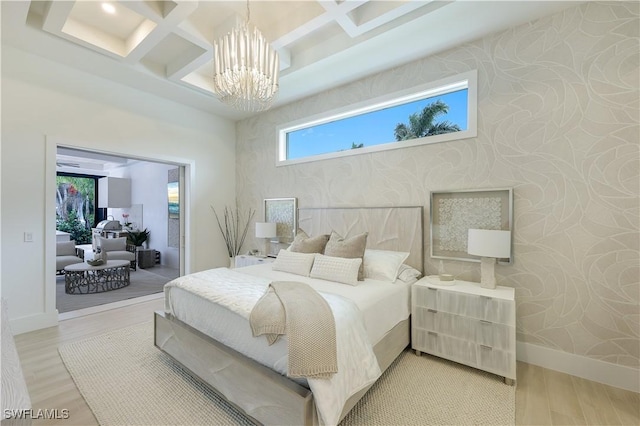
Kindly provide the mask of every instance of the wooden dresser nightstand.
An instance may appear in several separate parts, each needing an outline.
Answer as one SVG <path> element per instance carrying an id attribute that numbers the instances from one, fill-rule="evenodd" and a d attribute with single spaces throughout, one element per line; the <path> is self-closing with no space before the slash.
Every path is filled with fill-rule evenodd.
<path id="1" fill-rule="evenodd" d="M 255 265 L 265 263 L 272 263 L 276 258 L 265 257 L 246 255 L 238 255 L 235 259 L 235 267 L 237 268 L 247 266 Z"/>
<path id="2" fill-rule="evenodd" d="M 453 285 L 442 285 L 437 276 L 423 278 L 412 285 L 412 335 L 411 344 L 417 355 L 424 352 L 493 373 L 504 377 L 507 384 L 514 384 L 516 379 L 515 293 L 513 288 L 499 286 L 495 289 L 482 288 L 478 283 L 456 280 Z"/>

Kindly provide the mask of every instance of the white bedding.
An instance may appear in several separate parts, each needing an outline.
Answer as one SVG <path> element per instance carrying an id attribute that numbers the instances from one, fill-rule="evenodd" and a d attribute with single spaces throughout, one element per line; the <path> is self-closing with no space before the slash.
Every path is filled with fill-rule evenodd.
<path id="1" fill-rule="evenodd" d="M 352 300 L 358 307 L 363 315 L 366 329 L 372 345 L 377 344 L 391 328 L 400 322 L 410 317 L 410 294 L 411 286 L 398 280 L 394 283 L 366 279 L 355 286 L 348 285 L 317 279 L 310 278 L 272 270 L 270 264 L 260 264 L 237 269 L 237 271 L 248 274 L 267 278 L 272 281 L 279 280 L 299 281 L 307 283 L 319 292 L 336 294 Z"/>
<path id="2" fill-rule="evenodd" d="M 409 294 L 410 286 L 399 283 L 395 284 L 366 280 L 356 287 L 309 278 L 282 272 L 272 271 L 270 264 L 263 264 L 229 271 L 225 268 L 207 271 L 179 278 L 194 283 L 210 279 L 212 274 L 218 281 L 222 275 L 232 288 L 240 288 L 250 306 L 240 306 L 236 296 L 222 297 L 230 307 L 223 308 L 192 292 L 169 283 L 165 288 L 166 310 L 181 320 L 218 341 L 283 374 L 287 372 L 287 337 L 268 347 L 266 339 L 252 337 L 247 318 L 251 307 L 264 292 L 269 282 L 276 280 L 301 281 L 309 284 L 323 295 L 334 311 L 337 325 L 350 319 L 342 313 L 350 305 L 355 305 L 360 310 L 364 325 L 351 324 L 342 331 L 343 350 L 338 343 L 338 356 L 343 358 L 342 362 L 351 362 L 360 367 L 354 370 L 364 370 L 364 376 L 356 379 L 347 378 L 350 383 L 343 383 L 336 387 L 330 381 L 309 379 L 308 384 L 316 397 L 316 403 L 324 424 L 337 424 L 343 403 L 354 393 L 373 382 L 380 373 L 377 361 L 362 369 L 362 360 L 367 354 L 361 353 L 363 349 L 354 349 L 354 344 L 359 342 L 370 349 L 376 343 L 395 325 L 409 316 Z M 240 285 L 233 286 L 234 280 L 257 283 L 256 289 Z M 331 380 L 335 382 L 346 381 L 345 377 L 341 376 Z M 343 372 L 349 372 L 349 368 L 342 368 Z M 342 310 L 335 311 L 342 305 Z M 354 302 L 350 303 L 345 298 Z"/>

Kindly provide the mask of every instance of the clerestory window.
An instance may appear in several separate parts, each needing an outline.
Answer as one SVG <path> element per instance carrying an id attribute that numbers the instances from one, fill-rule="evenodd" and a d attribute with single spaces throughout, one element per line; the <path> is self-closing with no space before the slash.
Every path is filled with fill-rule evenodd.
<path id="1" fill-rule="evenodd" d="M 475 137 L 477 133 L 477 71 L 472 71 L 354 105 L 284 125 L 277 128 L 278 146 L 278 166 L 358 154 Z"/>

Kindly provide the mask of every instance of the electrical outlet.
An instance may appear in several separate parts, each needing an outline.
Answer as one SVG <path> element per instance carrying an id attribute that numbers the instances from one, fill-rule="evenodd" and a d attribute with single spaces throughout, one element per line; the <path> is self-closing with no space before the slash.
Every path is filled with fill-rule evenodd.
<path id="1" fill-rule="evenodd" d="M 24 242 L 33 242 L 33 233 L 31 232 L 24 232 Z"/>

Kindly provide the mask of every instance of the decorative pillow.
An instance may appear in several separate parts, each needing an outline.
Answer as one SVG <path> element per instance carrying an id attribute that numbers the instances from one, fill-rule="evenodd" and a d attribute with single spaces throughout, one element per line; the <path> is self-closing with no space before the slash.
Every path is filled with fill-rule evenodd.
<path id="1" fill-rule="evenodd" d="M 56 247 L 56 255 L 59 256 L 76 256 L 75 241 L 65 241 L 63 242 L 57 242 Z"/>
<path id="2" fill-rule="evenodd" d="M 347 258 L 357 258 L 361 259 L 361 262 L 358 274 L 358 280 L 360 281 L 364 280 L 364 273 L 362 265 L 367 239 L 368 233 L 360 234 L 347 239 L 344 238 L 335 232 L 332 232 L 325 248 L 324 254 L 327 256 Z"/>
<path id="3" fill-rule="evenodd" d="M 126 251 L 126 237 L 116 238 L 109 238 L 99 237 L 99 242 L 98 247 L 100 247 L 102 251 Z"/>
<path id="4" fill-rule="evenodd" d="M 371 279 L 394 283 L 398 275 L 399 268 L 408 257 L 410 253 L 404 252 L 366 249 L 364 255 L 364 276 Z"/>
<path id="5" fill-rule="evenodd" d="M 402 264 L 399 269 L 397 278 L 407 284 L 415 282 L 418 279 L 422 277 L 422 273 L 414 268 L 406 264 Z"/>
<path id="6" fill-rule="evenodd" d="M 287 272 L 308 277 L 312 266 L 314 262 L 315 254 L 311 253 L 301 253 L 293 252 L 281 249 L 272 265 L 272 270 Z"/>
<path id="7" fill-rule="evenodd" d="M 305 231 L 298 229 L 296 236 L 294 240 L 290 246 L 288 250 L 293 252 L 310 253 L 323 253 L 329 237 L 328 235 L 320 235 L 313 237 L 308 236 Z"/>
<path id="8" fill-rule="evenodd" d="M 347 284 L 354 286 L 358 285 L 358 272 L 363 259 L 357 258 L 352 259 L 340 257 L 334 257 L 318 254 L 316 254 L 314 263 L 310 273 L 310 277 Z"/>

